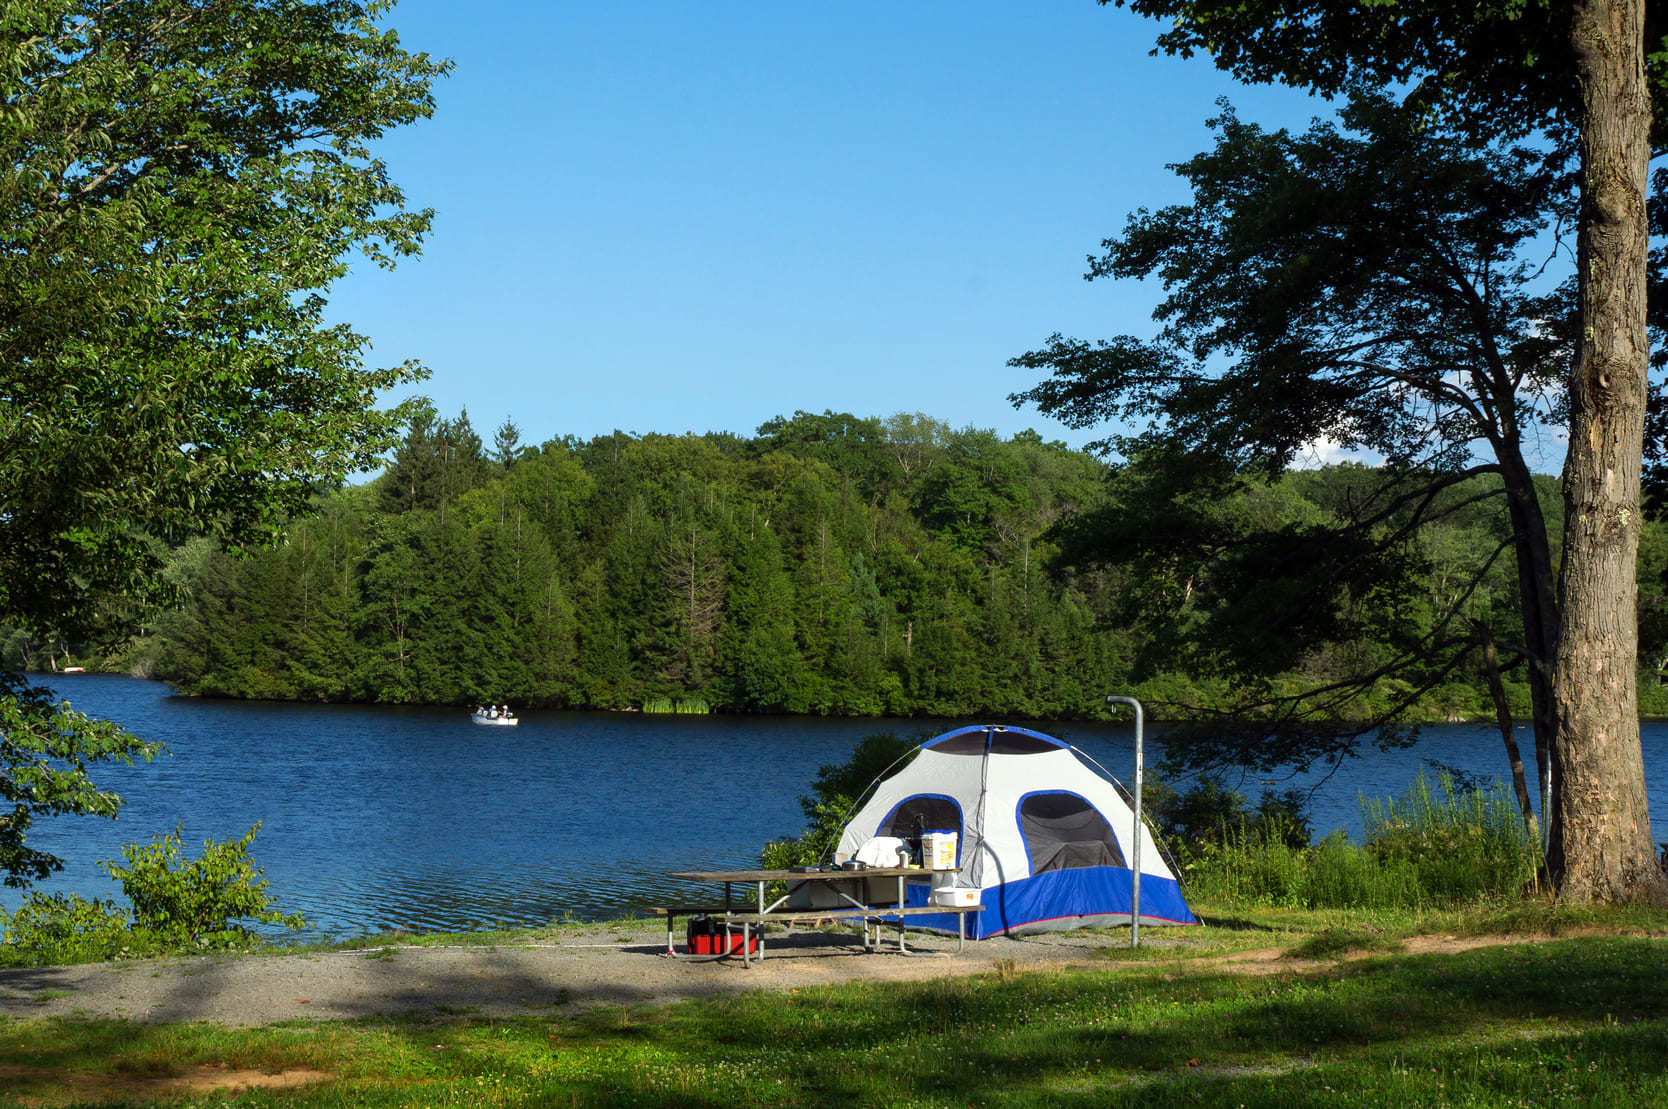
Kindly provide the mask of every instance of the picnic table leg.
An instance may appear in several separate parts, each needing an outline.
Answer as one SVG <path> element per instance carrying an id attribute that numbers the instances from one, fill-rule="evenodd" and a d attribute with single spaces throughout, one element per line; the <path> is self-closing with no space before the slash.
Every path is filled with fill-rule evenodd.
<path id="1" fill-rule="evenodd" d="M 905 940 L 905 931 L 906 917 L 901 911 L 905 906 L 906 883 L 904 875 L 897 875 L 897 904 L 900 911 L 898 918 L 898 942 L 900 954 L 909 954 Z"/>
<path id="2" fill-rule="evenodd" d="M 752 923 L 743 921 L 743 939 L 742 952 L 744 969 L 751 969 L 755 962 L 761 963 L 764 955 L 763 928 L 762 921 L 758 926 L 758 945 L 757 958 L 753 958 L 752 945 Z M 756 884 L 756 911 L 762 915 L 766 909 L 766 882 L 761 878 Z M 729 885 L 726 882 L 726 904 L 728 909 Z"/>

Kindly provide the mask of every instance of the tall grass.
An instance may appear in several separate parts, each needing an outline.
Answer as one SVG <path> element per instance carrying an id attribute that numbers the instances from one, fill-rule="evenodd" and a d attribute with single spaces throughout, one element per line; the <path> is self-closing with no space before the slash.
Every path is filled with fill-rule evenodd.
<path id="1" fill-rule="evenodd" d="M 1514 896 L 1535 879 L 1542 857 L 1538 838 L 1527 828 L 1520 809 L 1505 785 L 1497 781 L 1490 789 L 1458 790 L 1446 772 L 1438 778 L 1435 791 L 1423 772 L 1402 797 L 1380 802 L 1361 798 L 1366 845 L 1384 860 L 1413 867 L 1419 887 L 1434 900 L 1448 903 Z"/>
<path id="2" fill-rule="evenodd" d="M 681 697 L 674 699 L 670 697 L 649 697 L 643 701 L 642 711 L 647 714 L 669 714 L 702 715 L 710 713 L 710 705 L 705 699 L 697 697 Z"/>
<path id="3" fill-rule="evenodd" d="M 1222 905 L 1303 908 L 1418 908 L 1513 900 L 1535 881 L 1541 860 L 1539 842 L 1525 825 L 1513 797 L 1500 782 L 1488 789 L 1462 790 L 1444 773 L 1434 783 L 1422 772 L 1411 788 L 1396 799 L 1360 799 L 1364 829 L 1363 844 L 1354 844 L 1340 831 L 1311 846 L 1295 846 L 1273 826 L 1227 828 L 1219 843 L 1200 844 L 1186 853 L 1191 862 L 1185 867 L 1190 895 L 1197 899 Z"/>

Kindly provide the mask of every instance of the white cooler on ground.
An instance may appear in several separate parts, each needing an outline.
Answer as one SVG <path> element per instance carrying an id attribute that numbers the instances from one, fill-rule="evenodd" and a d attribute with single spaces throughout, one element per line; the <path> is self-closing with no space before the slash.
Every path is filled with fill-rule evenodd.
<path id="1" fill-rule="evenodd" d="M 976 888 L 947 885 L 943 886 L 935 885 L 931 893 L 933 904 L 946 907 L 976 906 L 980 904 L 980 891 Z"/>

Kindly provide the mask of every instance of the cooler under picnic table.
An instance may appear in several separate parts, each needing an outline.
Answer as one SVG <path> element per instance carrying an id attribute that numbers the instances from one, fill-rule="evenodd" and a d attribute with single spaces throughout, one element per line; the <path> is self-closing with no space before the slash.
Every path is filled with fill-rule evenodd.
<path id="1" fill-rule="evenodd" d="M 667 919 L 667 956 L 680 959 L 711 960 L 739 954 L 747 967 L 764 956 L 762 928 L 767 923 L 863 922 L 865 948 L 879 951 L 882 926 L 896 922 L 898 953 L 911 955 L 904 936 L 908 916 L 953 914 L 957 922 L 958 953 L 965 946 L 965 913 L 978 911 L 979 905 L 906 905 L 908 882 L 948 878 L 960 872 L 957 868 L 933 869 L 918 866 L 857 868 L 815 868 L 672 872 L 670 878 L 725 886 L 723 906 L 665 906 L 653 910 Z M 704 916 L 723 929 L 716 951 L 700 953 L 675 950 L 675 922 L 678 917 Z M 775 883 L 784 883 L 786 889 L 772 900 L 768 890 Z M 745 890 L 738 900 L 737 886 Z"/>

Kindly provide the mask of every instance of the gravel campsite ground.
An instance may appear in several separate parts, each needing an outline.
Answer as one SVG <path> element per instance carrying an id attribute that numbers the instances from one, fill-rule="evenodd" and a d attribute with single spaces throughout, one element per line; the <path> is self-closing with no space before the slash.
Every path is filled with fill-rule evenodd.
<path id="1" fill-rule="evenodd" d="M 598 1006 L 655 1004 L 755 990 L 781 991 L 841 982 L 915 980 L 1022 968 L 1104 964 L 1103 949 L 1126 947 L 1127 931 L 1069 932 L 971 942 L 958 955 L 954 939 L 910 933 L 911 958 L 897 955 L 888 940 L 880 954 L 865 952 L 858 935 L 807 931 L 769 937 L 764 961 L 745 968 L 737 959 L 695 963 L 667 958 L 665 928 L 636 923 L 565 928 L 510 937 L 501 943 L 411 946 L 402 944 L 286 954 L 211 955 L 57 967 L 0 970 L 0 1017 L 112 1017 L 147 1023 L 203 1021 L 241 1028 L 289 1020 L 337 1020 L 432 1013 L 491 1016 L 574 1013 Z M 1237 952 L 1219 962 L 1247 973 L 1296 968 L 1285 951 L 1270 949 Z M 1505 937 L 1454 940 L 1424 937 L 1413 945 L 1426 950 L 1513 942 Z M 1143 945 L 1159 950 L 1176 942 L 1162 930 L 1143 932 Z"/>
<path id="2" fill-rule="evenodd" d="M 737 959 L 695 963 L 667 958 L 664 926 L 634 924 L 560 929 L 510 938 L 501 944 L 393 945 L 288 954 L 211 955 L 72 966 L 0 970 L 0 1017 L 22 1018 L 60 1016 L 115 1017 L 144 1022 L 205 1021 L 240 1027 L 297 1019 L 342 1019 L 437 1012 L 497 1016 L 575 1012 L 595 1006 L 658 1003 L 758 989 L 782 990 L 855 980 L 883 981 L 972 974 L 1002 965 L 1069 964 L 1093 960 L 1098 949 L 1127 942 L 1127 933 L 1072 933 L 971 942 L 957 955 L 955 939 L 910 933 L 911 958 L 898 956 L 888 936 L 880 954 L 866 952 L 857 933 L 802 932 L 768 937 L 764 962 L 745 968 Z"/>

